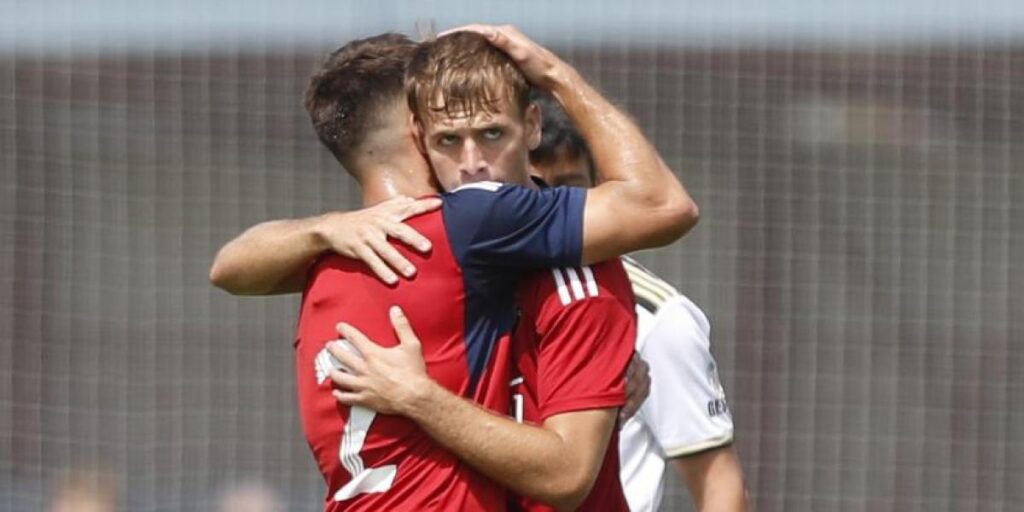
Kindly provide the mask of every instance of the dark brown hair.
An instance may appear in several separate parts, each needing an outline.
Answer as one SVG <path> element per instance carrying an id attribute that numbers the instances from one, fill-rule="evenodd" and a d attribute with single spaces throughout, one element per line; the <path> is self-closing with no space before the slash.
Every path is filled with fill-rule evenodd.
<path id="1" fill-rule="evenodd" d="M 585 141 L 574 125 L 561 105 L 553 95 L 545 91 L 534 89 L 530 95 L 531 101 L 539 107 L 541 112 L 541 140 L 538 147 L 530 151 L 529 157 L 531 162 L 536 165 L 541 165 L 555 163 L 560 158 L 577 159 L 583 157 L 590 161 L 590 153 Z M 589 178 L 595 182 L 594 170 L 591 166 Z"/>
<path id="2" fill-rule="evenodd" d="M 405 36 L 393 33 L 387 33 L 350 42 L 330 54 L 311 78 L 305 92 L 304 105 L 320 140 L 343 166 L 348 166 L 355 151 L 374 130 L 381 128 L 387 120 L 385 115 L 394 102 L 402 99 L 405 70 L 416 44 Z"/>
<path id="3" fill-rule="evenodd" d="M 442 113 L 449 116 L 455 114 L 472 116 L 479 111 L 494 113 L 502 99 L 508 99 L 523 112 L 529 104 L 529 84 L 509 56 L 493 46 L 481 35 L 467 32 L 457 32 L 421 44 L 415 51 L 409 64 L 405 82 L 406 94 L 410 109 L 420 119 Z"/>

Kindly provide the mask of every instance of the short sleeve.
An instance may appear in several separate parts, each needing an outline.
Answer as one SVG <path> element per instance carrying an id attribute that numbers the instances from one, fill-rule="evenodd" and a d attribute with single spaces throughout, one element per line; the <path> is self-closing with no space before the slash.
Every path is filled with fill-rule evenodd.
<path id="1" fill-rule="evenodd" d="M 634 351 L 636 324 L 633 296 L 625 273 L 617 260 L 588 267 L 550 269 L 546 277 L 548 286 L 544 286 L 535 323 L 538 337 L 537 378 L 537 403 L 542 419 L 569 411 L 621 407 L 625 402 L 625 372 Z"/>
<path id="2" fill-rule="evenodd" d="M 481 182 L 463 186 L 444 196 L 445 221 L 456 256 L 465 265 L 469 262 L 506 267 L 529 268 L 533 269 L 579 265 L 582 257 L 583 229 L 583 217 L 586 193 L 585 189 L 566 187 L 535 189 L 492 182 Z"/>
<path id="3" fill-rule="evenodd" d="M 668 457 L 684 456 L 731 443 L 733 438 L 733 422 L 718 375 L 717 365 L 710 351 L 710 329 L 706 317 L 700 309 L 685 297 L 676 297 L 659 308 L 641 344 L 641 356 L 650 366 L 651 388 L 650 395 L 641 408 L 640 414 Z"/>

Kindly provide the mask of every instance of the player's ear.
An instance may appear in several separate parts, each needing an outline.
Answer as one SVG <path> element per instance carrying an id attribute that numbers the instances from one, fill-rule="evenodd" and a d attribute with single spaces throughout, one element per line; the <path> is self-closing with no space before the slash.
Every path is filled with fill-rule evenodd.
<path id="1" fill-rule="evenodd" d="M 410 114 L 409 121 L 411 128 L 412 136 L 417 148 L 426 159 L 427 154 L 424 139 L 425 130 L 420 122 L 414 114 Z"/>
<path id="2" fill-rule="evenodd" d="M 532 151 L 539 146 L 541 139 L 541 116 L 540 107 L 535 103 L 531 102 L 525 111 L 524 120 L 525 132 L 528 149 Z"/>

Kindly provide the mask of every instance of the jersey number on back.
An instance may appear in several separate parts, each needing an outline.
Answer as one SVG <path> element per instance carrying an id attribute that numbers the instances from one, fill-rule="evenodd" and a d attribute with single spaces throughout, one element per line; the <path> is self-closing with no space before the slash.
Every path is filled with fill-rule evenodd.
<path id="1" fill-rule="evenodd" d="M 351 480 L 334 494 L 333 501 L 344 501 L 364 493 L 379 493 L 387 491 L 392 487 L 397 471 L 397 465 L 389 465 L 376 468 L 366 468 L 360 454 L 368 432 L 376 415 L 375 411 L 359 406 L 350 407 L 349 418 L 345 425 L 340 445 L 339 454 L 340 463 L 351 476 Z M 317 383 L 319 385 L 326 381 L 332 368 L 348 371 L 325 347 L 318 355 L 315 361 Z M 342 346 L 348 350 L 355 350 L 343 339 Z"/>

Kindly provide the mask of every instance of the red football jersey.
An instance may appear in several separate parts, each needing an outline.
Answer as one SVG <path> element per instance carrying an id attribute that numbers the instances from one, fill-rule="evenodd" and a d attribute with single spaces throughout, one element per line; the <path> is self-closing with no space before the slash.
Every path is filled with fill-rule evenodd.
<path id="1" fill-rule="evenodd" d="M 511 381 L 513 388 L 513 413 L 517 419 L 539 424 L 551 416 L 572 411 L 621 407 L 625 402 L 625 373 L 634 351 L 636 335 L 635 301 L 630 283 L 620 261 L 616 259 L 589 267 L 552 269 L 546 272 L 538 272 L 520 286 L 521 319 L 513 340 L 512 350 L 518 376 Z M 629 511 L 619 476 L 617 428 L 612 435 L 605 453 L 605 458 L 593 488 L 579 510 L 608 511 Z M 518 507 L 531 511 L 547 511 L 556 509 L 535 500 L 520 497 Z"/>
<path id="2" fill-rule="evenodd" d="M 525 269 L 578 263 L 582 246 L 582 222 L 584 195 L 581 190 L 555 189 L 540 191 L 480 182 L 443 197 L 442 209 L 406 221 L 410 226 L 432 241 L 432 251 L 424 256 L 396 243 L 396 248 L 418 268 L 415 277 L 391 287 L 380 282 L 363 263 L 334 255 L 323 256 L 309 271 L 296 335 L 296 374 L 301 418 L 306 437 L 328 486 L 325 510 L 377 511 L 382 510 L 504 510 L 508 498 L 503 488 L 459 461 L 410 420 L 397 416 L 379 415 L 365 408 L 340 405 L 331 394 L 330 369 L 337 364 L 324 347 L 338 336 L 335 325 L 343 321 L 353 325 L 379 344 L 389 347 L 398 344 L 388 314 L 391 305 L 401 306 L 421 341 L 428 374 L 447 389 L 497 412 L 509 410 L 508 380 L 511 376 L 510 333 L 516 322 L 516 290 L 521 277 L 531 274 Z"/>

